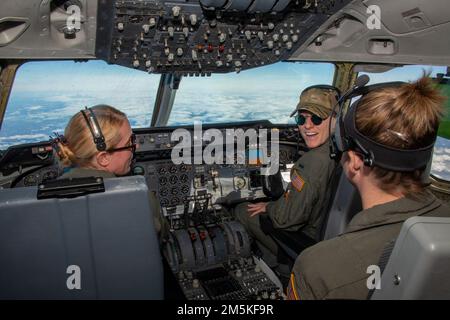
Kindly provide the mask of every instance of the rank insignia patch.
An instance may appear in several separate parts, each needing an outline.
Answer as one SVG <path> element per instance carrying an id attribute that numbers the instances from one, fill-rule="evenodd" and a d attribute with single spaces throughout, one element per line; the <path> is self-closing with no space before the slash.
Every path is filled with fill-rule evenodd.
<path id="1" fill-rule="evenodd" d="M 291 179 L 291 183 L 294 188 L 299 192 L 302 190 L 305 184 L 305 182 L 297 172 L 298 171 L 294 171 L 294 172 Z"/>

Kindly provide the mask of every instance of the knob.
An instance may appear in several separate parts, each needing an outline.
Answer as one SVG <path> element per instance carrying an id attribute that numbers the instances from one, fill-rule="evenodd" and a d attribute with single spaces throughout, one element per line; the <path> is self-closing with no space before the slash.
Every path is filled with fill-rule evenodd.
<path id="1" fill-rule="evenodd" d="M 188 38 L 189 34 L 189 29 L 186 27 L 185 26 L 182 30 L 183 34 L 184 34 L 185 38 Z"/>
<path id="2" fill-rule="evenodd" d="M 192 50 L 191 53 L 192 59 L 194 62 L 198 60 L 197 52 L 194 50 Z"/>
<path id="3" fill-rule="evenodd" d="M 191 14 L 189 17 L 189 19 L 191 23 L 192 26 L 195 26 L 197 23 L 197 15 L 195 14 Z"/>
<path id="4" fill-rule="evenodd" d="M 257 34 L 258 37 L 261 42 L 264 40 L 264 33 L 261 31 L 260 30 Z"/>
<path id="5" fill-rule="evenodd" d="M 174 28 L 172 27 L 168 27 L 168 29 L 169 37 L 172 38 L 174 37 Z"/>
<path id="6" fill-rule="evenodd" d="M 178 17 L 180 13 L 181 9 L 179 6 L 176 6 L 172 7 L 172 13 L 174 17 Z"/>

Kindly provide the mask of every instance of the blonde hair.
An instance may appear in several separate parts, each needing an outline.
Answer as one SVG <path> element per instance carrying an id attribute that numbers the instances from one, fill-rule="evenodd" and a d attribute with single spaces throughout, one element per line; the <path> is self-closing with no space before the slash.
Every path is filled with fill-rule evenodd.
<path id="1" fill-rule="evenodd" d="M 94 142 L 92 134 L 89 128 L 88 124 L 80 111 L 71 118 L 65 130 L 63 141 L 58 141 L 56 149 L 60 164 L 65 167 L 75 166 L 84 167 L 88 166 L 98 151 Z M 106 146 L 106 150 L 116 147 L 120 140 L 119 129 L 127 119 L 126 115 L 113 107 L 106 105 L 97 105 L 91 108 L 95 115 L 105 140 Z"/>
<path id="2" fill-rule="evenodd" d="M 356 127 L 361 133 L 375 141 L 386 146 L 402 149 L 415 149 L 427 146 L 433 142 L 436 136 L 440 120 L 443 114 L 443 104 L 445 100 L 437 87 L 425 73 L 422 78 L 412 83 L 402 85 L 398 87 L 388 87 L 371 92 L 364 96 L 359 104 L 356 115 Z M 406 197 L 415 198 L 422 196 L 426 185 L 421 180 L 424 169 L 416 170 L 412 172 L 401 172 L 386 170 L 375 166 L 372 171 L 381 189 L 389 193 L 399 189 Z"/>

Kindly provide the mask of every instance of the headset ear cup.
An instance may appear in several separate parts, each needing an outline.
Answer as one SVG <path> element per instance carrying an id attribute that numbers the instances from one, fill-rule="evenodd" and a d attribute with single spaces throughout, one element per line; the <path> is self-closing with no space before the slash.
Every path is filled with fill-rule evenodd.
<path id="1" fill-rule="evenodd" d="M 371 151 L 370 153 L 372 154 L 368 155 L 367 154 L 363 156 L 364 159 L 363 160 L 365 165 L 369 167 L 373 167 L 373 155 Z"/>
<path id="2" fill-rule="evenodd" d="M 104 151 L 106 150 L 106 146 L 105 142 L 100 142 L 96 145 L 98 150 L 100 151 Z"/>

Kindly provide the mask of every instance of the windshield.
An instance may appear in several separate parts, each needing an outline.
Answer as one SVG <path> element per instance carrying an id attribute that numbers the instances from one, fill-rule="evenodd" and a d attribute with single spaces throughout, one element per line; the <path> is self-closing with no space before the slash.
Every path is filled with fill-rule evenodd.
<path id="1" fill-rule="evenodd" d="M 195 77 L 183 78 L 180 85 L 169 120 L 169 125 L 179 125 L 192 124 L 197 121 L 204 123 L 216 123 L 266 119 L 278 124 L 295 123 L 289 116 L 297 105 L 300 93 L 306 87 L 318 84 L 332 84 L 335 66 L 329 63 L 302 63 L 280 62 L 273 65 L 247 70 L 240 73 L 214 74 L 209 77 Z"/>
<path id="2" fill-rule="evenodd" d="M 118 108 L 127 114 L 133 127 L 144 127 L 149 126 L 159 83 L 160 75 L 155 75 L 119 66 L 109 65 L 102 61 L 75 62 L 71 61 L 48 61 L 44 62 L 29 62 L 20 67 L 16 76 L 0 132 L 0 149 L 5 149 L 10 145 L 48 140 L 48 136 L 54 132 L 62 133 L 71 116 L 86 106 L 92 106 L 98 104 L 108 104 Z"/>
<path id="3" fill-rule="evenodd" d="M 26 62 L 17 72 L 0 133 L 0 149 L 5 149 L 11 145 L 48 140 L 50 134 L 57 132 L 62 133 L 71 116 L 86 106 L 92 106 L 98 104 L 108 104 L 116 107 L 127 114 L 133 128 L 149 127 L 160 78 L 160 74 L 148 74 L 144 72 L 113 65 L 109 65 L 102 61 L 75 62 L 71 61 Z M 187 77 L 182 79 L 174 104 L 168 125 L 181 125 L 192 124 L 196 121 L 207 123 L 229 122 L 267 119 L 275 123 L 294 123 L 289 115 L 295 108 L 301 91 L 308 86 L 316 84 L 331 84 L 334 74 L 334 65 L 329 63 L 293 63 L 283 62 L 277 64 L 245 71 L 238 74 L 215 74 L 210 77 Z"/>

